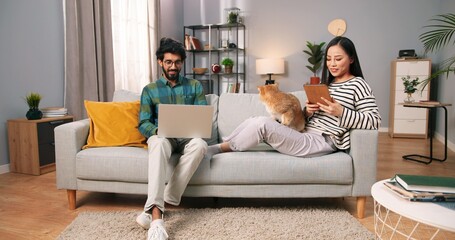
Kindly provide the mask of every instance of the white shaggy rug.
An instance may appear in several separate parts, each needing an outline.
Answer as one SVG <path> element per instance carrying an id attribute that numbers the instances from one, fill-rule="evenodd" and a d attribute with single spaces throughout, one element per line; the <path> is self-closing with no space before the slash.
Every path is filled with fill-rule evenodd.
<path id="1" fill-rule="evenodd" d="M 316 208 L 312 207 L 272 208 L 262 208 L 225 208 L 179 209 L 166 211 L 165 218 L 166 229 L 172 239 L 264 239 L 362 239 L 374 239 L 374 235 L 365 228 L 352 216 L 345 210 L 341 208 Z M 134 220 L 140 211 L 110 211 L 108 212 L 82 212 L 61 234 L 57 239 L 81 239 L 85 240 L 94 239 L 120 239 L 124 240 L 131 239 L 146 239 L 147 231 L 141 228 Z"/>

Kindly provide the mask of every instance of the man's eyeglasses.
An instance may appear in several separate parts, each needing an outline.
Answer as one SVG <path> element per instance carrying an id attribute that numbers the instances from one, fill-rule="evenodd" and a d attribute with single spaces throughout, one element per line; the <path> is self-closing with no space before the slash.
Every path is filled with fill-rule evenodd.
<path id="1" fill-rule="evenodd" d="M 163 62 L 166 67 L 170 67 L 174 64 L 176 67 L 180 67 L 181 66 L 183 62 L 180 60 L 173 61 L 169 60 L 167 60 L 163 61 Z"/>

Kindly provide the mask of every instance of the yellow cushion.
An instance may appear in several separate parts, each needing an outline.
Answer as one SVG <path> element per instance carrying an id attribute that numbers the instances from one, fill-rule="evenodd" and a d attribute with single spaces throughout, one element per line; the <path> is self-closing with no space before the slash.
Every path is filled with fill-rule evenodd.
<path id="1" fill-rule="evenodd" d="M 87 144 L 82 148 L 85 149 L 91 147 L 122 146 L 133 146 L 146 147 L 145 138 L 138 130 L 138 118 L 140 105 L 140 101 L 130 102 L 97 102 L 85 100 L 84 102 L 90 122 L 90 129 Z"/>

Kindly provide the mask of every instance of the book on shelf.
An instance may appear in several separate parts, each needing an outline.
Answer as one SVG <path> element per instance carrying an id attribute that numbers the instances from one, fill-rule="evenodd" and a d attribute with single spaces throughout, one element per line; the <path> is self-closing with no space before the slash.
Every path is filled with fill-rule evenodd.
<path id="1" fill-rule="evenodd" d="M 190 36 L 187 34 L 185 34 L 184 45 L 186 51 L 191 50 Z"/>
<path id="2" fill-rule="evenodd" d="M 240 83 L 229 83 L 228 86 L 227 93 L 239 93 L 240 85 Z"/>
<path id="3" fill-rule="evenodd" d="M 57 117 L 66 116 L 68 112 L 66 108 L 60 107 L 49 107 L 40 109 L 42 111 L 43 115 L 43 117 L 49 117 L 47 118 L 53 117 Z"/>
<path id="4" fill-rule="evenodd" d="M 195 50 L 203 50 L 202 44 L 201 43 L 199 39 L 193 36 L 189 36 L 190 38 L 191 45 L 194 51 Z"/>
<path id="5" fill-rule="evenodd" d="M 436 105 L 441 103 L 439 101 L 431 100 L 420 100 L 419 103 L 421 104 Z"/>
<path id="6" fill-rule="evenodd" d="M 414 175 L 402 174 L 396 174 L 394 178 L 401 186 L 407 190 L 412 191 L 438 192 L 449 193 L 455 193 L 455 178 L 452 177 L 436 176 Z"/>
<path id="7" fill-rule="evenodd" d="M 383 182 L 385 183 L 383 184 L 395 194 L 404 199 L 406 199 L 410 201 L 429 202 L 438 202 L 455 201 L 455 193 L 445 193 L 425 192 L 413 191 L 409 191 L 404 188 L 398 183 L 393 179 L 392 179 L 388 181 Z"/>

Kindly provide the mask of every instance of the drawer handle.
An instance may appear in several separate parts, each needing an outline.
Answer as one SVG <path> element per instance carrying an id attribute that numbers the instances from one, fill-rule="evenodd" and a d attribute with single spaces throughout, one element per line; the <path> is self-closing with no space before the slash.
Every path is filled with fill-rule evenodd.
<path id="1" fill-rule="evenodd" d="M 407 122 L 415 122 L 415 120 L 407 120 Z"/>
<path id="2" fill-rule="evenodd" d="M 58 120 L 56 121 L 51 121 L 50 124 L 52 125 L 59 124 L 65 122 L 62 120 Z"/>

